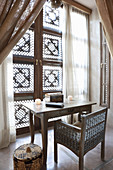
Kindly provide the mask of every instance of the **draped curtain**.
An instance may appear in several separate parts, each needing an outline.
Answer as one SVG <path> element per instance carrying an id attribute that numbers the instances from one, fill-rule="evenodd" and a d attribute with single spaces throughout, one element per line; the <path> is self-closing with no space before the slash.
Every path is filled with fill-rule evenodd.
<path id="1" fill-rule="evenodd" d="M 8 146 L 10 142 L 14 142 L 16 138 L 15 121 L 14 114 L 14 110 L 13 103 L 14 105 L 13 92 L 13 74 L 12 53 L 9 54 L 9 55 L 0 66 L 0 148 L 3 148 Z"/>
<path id="2" fill-rule="evenodd" d="M 75 100 L 88 100 L 89 92 L 89 58 L 88 39 L 88 19 L 87 15 L 84 14 L 75 9 L 71 6 L 67 4 L 65 4 L 63 8 L 64 12 L 64 18 L 63 39 L 63 64 L 63 83 L 64 97 L 66 100 L 70 94 Z M 69 115 L 68 117 L 61 118 L 63 119 L 63 121 L 70 123 L 71 123 L 71 120 Z M 74 121 L 76 121 L 77 117 L 77 115 L 74 116 Z"/>
<path id="3" fill-rule="evenodd" d="M 97 7 L 100 17 L 105 33 L 106 38 L 108 46 L 110 52 L 112 57 L 113 57 L 113 0 L 96 0 Z"/>
<path id="4" fill-rule="evenodd" d="M 29 27 L 33 22 L 40 12 L 46 0 L 0 0 L 0 65 L 9 53 L 19 40 L 24 34 Z"/>
<path id="5" fill-rule="evenodd" d="M 88 20 L 87 15 L 80 12 L 77 11 L 79 10 L 74 9 L 70 6 L 66 4 L 64 7 L 64 12 L 65 12 L 64 16 L 65 16 L 64 20 L 63 39 L 63 55 L 64 59 L 63 61 L 64 65 L 64 69 L 63 73 L 64 77 L 63 76 L 64 84 L 64 90 L 65 98 L 66 98 L 70 95 L 72 95 L 74 99 L 80 99 L 84 100 L 88 99 L 89 92 L 88 94 L 89 82 L 88 83 L 89 77 L 88 79 L 89 72 L 89 58 L 88 39 Z"/>
<path id="6" fill-rule="evenodd" d="M 46 0 L 0 0 L 0 148 L 2 148 L 7 147 L 10 143 L 11 142 L 15 141 L 16 137 L 15 122 L 14 112 L 14 108 L 13 103 L 14 105 L 13 92 L 13 70 L 12 66 L 13 62 L 12 55 L 10 52 L 16 44 L 33 22 L 40 12 Z"/>

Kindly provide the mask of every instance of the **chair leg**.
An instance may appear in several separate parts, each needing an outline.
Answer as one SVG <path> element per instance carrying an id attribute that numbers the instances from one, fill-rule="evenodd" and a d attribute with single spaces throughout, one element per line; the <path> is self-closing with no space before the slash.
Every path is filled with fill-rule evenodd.
<path id="1" fill-rule="evenodd" d="M 54 126 L 54 160 L 57 164 L 57 148 L 56 135 L 56 123 Z"/>
<path id="2" fill-rule="evenodd" d="M 55 140 L 54 143 L 54 160 L 57 164 L 57 144 Z"/>
<path id="3" fill-rule="evenodd" d="M 81 156 L 79 158 L 79 170 L 83 170 L 84 162 L 84 158 L 85 157 Z"/>
<path id="4" fill-rule="evenodd" d="M 105 142 L 103 140 L 101 143 L 101 160 L 104 161 L 105 151 Z"/>

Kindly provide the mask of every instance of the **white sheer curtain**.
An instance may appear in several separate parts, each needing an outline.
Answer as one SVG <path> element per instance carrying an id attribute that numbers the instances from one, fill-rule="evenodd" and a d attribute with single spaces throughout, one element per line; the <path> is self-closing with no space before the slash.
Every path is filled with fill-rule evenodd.
<path id="1" fill-rule="evenodd" d="M 6 147 L 11 143 L 9 142 L 14 142 L 16 139 L 15 120 L 14 115 L 14 108 L 13 103 L 14 105 L 13 98 L 13 68 L 12 57 L 12 53 L 9 54 L 9 55 L 0 66 L 0 149 Z"/>
<path id="2" fill-rule="evenodd" d="M 63 84 L 64 88 L 64 94 L 67 99 L 68 95 L 72 95 L 74 99 L 78 99 L 87 100 L 89 95 L 88 90 L 89 92 L 89 58 L 88 39 L 88 17 L 87 15 L 77 11 L 77 10 L 66 4 L 67 5 L 64 5 L 64 23 L 63 36 L 63 54 L 64 72 L 63 76 L 64 80 Z"/>

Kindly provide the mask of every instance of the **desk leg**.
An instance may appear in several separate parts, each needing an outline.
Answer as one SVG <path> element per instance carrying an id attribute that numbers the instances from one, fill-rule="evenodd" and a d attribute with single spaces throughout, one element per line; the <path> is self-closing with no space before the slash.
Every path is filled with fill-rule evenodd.
<path id="1" fill-rule="evenodd" d="M 41 117 L 41 125 L 42 133 L 42 137 L 43 151 L 43 163 L 45 166 L 46 168 L 47 154 L 47 144 L 48 138 L 47 133 L 48 125 L 48 121 L 45 117 L 44 115 L 42 119 Z"/>
<path id="2" fill-rule="evenodd" d="M 92 111 L 92 104 L 89 109 L 89 113 L 93 112 Z"/>
<path id="3" fill-rule="evenodd" d="M 34 130 L 33 119 L 33 115 L 30 111 L 29 115 L 30 113 L 29 119 L 30 117 L 30 129 L 31 139 L 31 143 L 34 143 Z"/>
<path id="4" fill-rule="evenodd" d="M 73 124 L 73 114 L 71 114 L 71 124 Z"/>
<path id="5" fill-rule="evenodd" d="M 82 122 L 81 121 L 81 119 L 82 111 L 80 111 L 78 115 L 78 121 Z"/>

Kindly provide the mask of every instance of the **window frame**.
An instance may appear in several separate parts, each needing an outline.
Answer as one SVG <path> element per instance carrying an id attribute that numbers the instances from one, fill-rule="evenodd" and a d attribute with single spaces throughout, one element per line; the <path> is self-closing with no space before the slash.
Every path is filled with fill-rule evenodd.
<path id="1" fill-rule="evenodd" d="M 104 33 L 104 30 L 101 23 L 100 24 L 100 106 L 105 107 L 111 108 L 110 107 L 110 84 L 111 80 L 110 75 L 111 77 L 111 64 L 110 66 L 111 61 L 110 63 L 111 58 L 109 50 L 107 44 Z M 106 81 L 106 83 L 103 83 L 103 77 L 105 77 Z M 104 87 L 104 91 L 103 92 L 103 87 L 101 86 L 107 86 L 106 87 L 106 88 Z M 105 50 L 105 53 L 102 51 Z M 102 61 L 104 60 L 105 62 Z M 103 41 L 104 39 L 104 43 Z M 105 67 L 106 65 L 106 69 Z"/>

